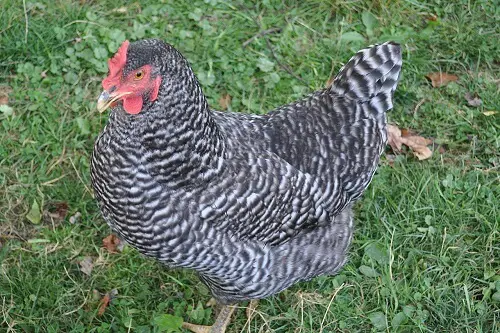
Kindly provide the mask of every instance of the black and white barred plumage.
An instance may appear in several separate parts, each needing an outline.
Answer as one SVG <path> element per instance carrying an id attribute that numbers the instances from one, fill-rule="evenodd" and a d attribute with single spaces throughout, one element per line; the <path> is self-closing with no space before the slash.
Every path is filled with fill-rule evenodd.
<path id="1" fill-rule="evenodd" d="M 92 158 L 92 182 L 103 216 L 115 232 L 144 254 L 156 258 L 169 266 L 195 269 L 218 300 L 224 303 L 261 298 L 274 294 L 297 282 L 324 274 L 334 274 L 344 265 L 353 230 L 352 203 L 359 198 L 371 180 L 386 142 L 386 111 L 392 108 L 392 100 L 402 64 L 400 47 L 393 43 L 384 43 L 360 51 L 345 65 L 330 87 L 264 115 L 253 115 L 214 111 L 210 109 L 195 76 L 185 58 L 171 46 L 158 40 L 146 40 L 129 44 L 124 74 L 145 64 L 151 64 L 155 75 L 161 75 L 162 81 L 157 101 L 146 102 L 138 115 L 127 114 L 120 104 L 112 109 L 108 123 L 96 142 Z"/>

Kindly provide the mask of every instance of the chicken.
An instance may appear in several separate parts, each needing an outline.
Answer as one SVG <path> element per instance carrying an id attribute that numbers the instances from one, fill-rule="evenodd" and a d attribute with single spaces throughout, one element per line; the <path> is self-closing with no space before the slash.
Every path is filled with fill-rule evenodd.
<path id="1" fill-rule="evenodd" d="M 279 292 L 298 282 L 320 275 L 337 273 L 345 263 L 354 228 L 352 206 L 369 185 L 386 142 L 386 111 L 390 110 L 402 63 L 400 45 L 389 42 L 359 51 L 341 70 L 330 87 L 316 92 L 294 103 L 280 107 L 264 116 L 215 111 L 211 109 L 187 60 L 172 46 L 159 40 L 151 39 L 130 43 L 125 41 L 109 64 L 109 75 L 101 82 L 104 90 L 98 100 L 98 109 L 102 111 L 111 107 L 108 123 L 96 141 L 92 157 L 91 175 L 93 188 L 103 217 L 115 232 L 143 254 L 155 258 L 169 267 L 181 267 L 195 270 L 218 302 L 228 305 L 241 301 L 264 298 Z M 211 332 L 224 332 L 232 308 L 224 308 Z"/>

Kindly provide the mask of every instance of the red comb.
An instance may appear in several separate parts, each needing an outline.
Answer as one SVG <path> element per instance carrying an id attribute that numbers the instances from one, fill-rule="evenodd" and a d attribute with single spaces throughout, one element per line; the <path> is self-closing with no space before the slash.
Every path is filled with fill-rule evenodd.
<path id="1" fill-rule="evenodd" d="M 125 40 L 119 48 L 116 54 L 108 61 L 109 75 L 102 81 L 103 89 L 107 89 L 111 87 L 116 79 L 117 74 L 122 70 L 125 65 L 127 58 L 127 52 L 129 44 L 129 40 Z"/>

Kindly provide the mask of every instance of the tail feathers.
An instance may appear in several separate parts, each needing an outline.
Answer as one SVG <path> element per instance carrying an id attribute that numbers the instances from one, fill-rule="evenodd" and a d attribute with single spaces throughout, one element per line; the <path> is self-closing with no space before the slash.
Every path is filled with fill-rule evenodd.
<path id="1" fill-rule="evenodd" d="M 371 106 L 380 106 L 380 108 L 376 107 L 377 111 L 384 112 L 392 108 L 392 96 L 397 86 L 402 63 L 401 49 L 400 45 L 393 42 L 388 42 L 381 44 L 372 46 L 357 52 L 341 70 L 334 80 L 330 89 L 337 94 L 362 103 L 370 101 Z"/>

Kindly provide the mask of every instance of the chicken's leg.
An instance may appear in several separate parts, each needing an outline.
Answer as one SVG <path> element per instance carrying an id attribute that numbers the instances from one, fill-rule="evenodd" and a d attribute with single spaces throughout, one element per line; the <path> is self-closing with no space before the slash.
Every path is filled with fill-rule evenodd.
<path id="1" fill-rule="evenodd" d="M 254 313 L 255 312 L 259 302 L 259 300 L 257 299 L 253 300 L 251 300 L 246 308 L 246 315 L 249 322 L 252 318 Z"/>
<path id="2" fill-rule="evenodd" d="M 189 323 L 184 322 L 182 327 L 187 329 L 195 333 L 224 333 L 228 324 L 230 323 L 231 316 L 235 309 L 235 305 L 224 305 L 219 313 L 215 322 L 212 326 L 197 325 Z"/>

